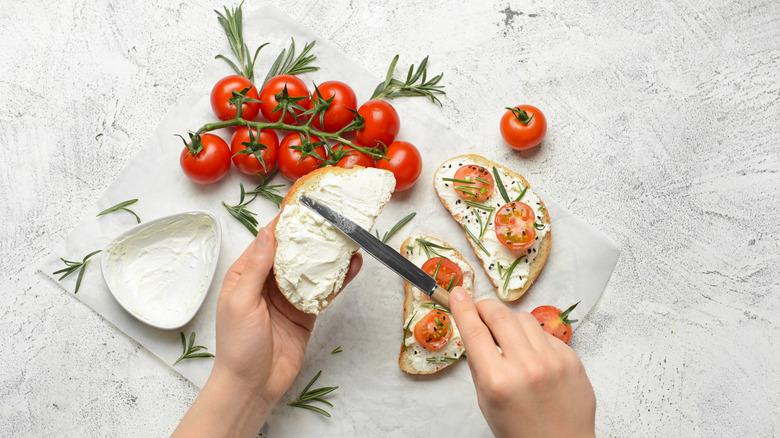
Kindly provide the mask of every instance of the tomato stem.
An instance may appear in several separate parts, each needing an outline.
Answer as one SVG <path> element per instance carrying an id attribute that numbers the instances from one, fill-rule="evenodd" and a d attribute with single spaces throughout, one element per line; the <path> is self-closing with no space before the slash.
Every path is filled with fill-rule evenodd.
<path id="1" fill-rule="evenodd" d="M 565 324 L 569 325 L 574 322 L 576 322 L 579 320 L 569 320 L 568 317 L 571 311 L 578 305 L 582 301 L 580 301 L 571 306 L 559 315 L 562 322 Z"/>

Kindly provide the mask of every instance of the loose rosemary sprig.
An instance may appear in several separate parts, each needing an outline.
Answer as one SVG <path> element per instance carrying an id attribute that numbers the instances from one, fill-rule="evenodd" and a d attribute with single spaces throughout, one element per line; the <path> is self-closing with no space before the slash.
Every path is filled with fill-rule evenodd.
<path id="1" fill-rule="evenodd" d="M 333 351 L 332 350 L 330 354 L 337 354 L 343 352 L 342 348 L 341 346 L 337 346 Z"/>
<path id="2" fill-rule="evenodd" d="M 514 260 L 515 261 L 504 271 L 504 275 L 505 281 L 504 280 L 502 291 L 506 291 L 513 271 L 516 266 L 522 259 L 526 257 L 526 255 L 523 255 Z"/>
<path id="3" fill-rule="evenodd" d="M 399 58 L 397 54 L 393 59 L 387 73 L 385 81 L 378 84 L 371 98 L 372 99 L 378 99 L 384 97 L 391 98 L 406 96 L 420 96 L 429 97 L 435 103 L 441 104 L 436 94 L 446 94 L 443 90 L 443 86 L 438 84 L 444 74 L 442 73 L 434 77 L 429 81 L 427 79 L 427 69 L 428 55 L 423 59 L 416 71 L 415 71 L 413 63 L 409 68 L 405 82 L 392 78 Z M 414 84 L 419 80 L 420 84 Z"/>
<path id="4" fill-rule="evenodd" d="M 222 203 L 231 215 L 244 225 L 255 237 L 258 232 L 257 225 L 258 227 L 258 222 L 256 218 L 256 214 L 245 207 L 256 198 L 257 194 L 255 194 L 252 198 L 245 202 L 245 198 L 246 192 L 242 183 L 240 186 L 241 189 L 240 200 L 237 205 L 231 205 L 227 204 L 223 201 Z"/>
<path id="5" fill-rule="evenodd" d="M 288 49 L 283 49 L 274 62 L 268 72 L 263 82 L 263 86 L 270 79 L 275 76 L 283 74 L 295 75 L 318 70 L 320 68 L 309 64 L 316 60 L 316 56 L 308 54 L 317 42 L 313 41 L 306 44 L 299 55 L 295 58 L 295 41 L 291 38 L 291 43 Z"/>
<path id="6" fill-rule="evenodd" d="M 416 212 L 413 212 L 403 218 L 396 223 L 389 231 L 384 233 L 380 238 L 380 231 L 376 230 L 377 239 L 378 237 L 383 243 L 387 243 L 390 238 L 405 225 L 409 222 L 416 216 Z"/>
<path id="7" fill-rule="evenodd" d="M 128 212 L 135 216 L 137 223 L 141 223 L 141 219 L 136 213 L 129 209 L 127 207 L 138 202 L 138 199 L 134 199 L 125 201 L 115 205 L 97 214 L 96 217 L 108 214 L 116 211 L 123 210 Z"/>
<path id="8" fill-rule="evenodd" d="M 299 407 L 313 411 L 327 417 L 332 417 L 329 413 L 323 409 L 308 403 L 312 401 L 319 401 L 333 407 L 333 404 L 322 398 L 324 396 L 338 389 L 338 386 L 330 387 L 323 387 L 309 391 L 309 388 L 314 384 L 323 371 L 321 369 L 306 386 L 296 400 L 288 403 L 289 406 Z"/>
<path id="9" fill-rule="evenodd" d="M 417 238 L 416 241 L 422 245 L 422 248 L 425 252 L 427 257 L 431 259 L 431 252 L 435 255 L 449 260 L 449 258 L 443 255 L 435 250 L 444 250 L 451 251 L 454 249 L 448 247 L 437 244 L 423 239 Z"/>
<path id="10" fill-rule="evenodd" d="M 66 268 L 53 272 L 53 275 L 64 274 L 57 280 L 61 281 L 62 280 L 74 272 L 78 270 L 79 272 L 76 283 L 74 294 L 78 293 L 83 277 L 86 266 L 90 258 L 94 255 L 101 252 L 101 250 L 97 250 L 92 252 L 85 256 L 81 262 L 71 261 L 66 260 L 63 258 L 60 259 L 66 264 Z"/>
<path id="11" fill-rule="evenodd" d="M 232 51 L 238 60 L 240 68 L 232 61 L 219 53 L 214 59 L 222 59 L 228 63 L 238 75 L 248 78 L 250 82 L 254 83 L 254 66 L 260 51 L 264 47 L 270 43 L 265 43 L 258 47 L 253 58 L 243 38 L 242 3 L 239 6 L 230 10 L 224 6 L 225 15 L 215 10 L 218 16 L 218 20 L 224 29 Z"/>
<path id="12" fill-rule="evenodd" d="M 406 340 L 410 325 L 416 315 L 417 311 L 415 311 L 405 327 L 402 340 L 402 344 L 405 352 L 409 348 L 406 344 Z"/>
<path id="13" fill-rule="evenodd" d="M 279 193 L 279 188 L 284 187 L 284 184 L 268 185 L 269 182 L 275 177 L 278 172 L 278 170 L 265 177 L 261 176 L 261 183 L 251 191 L 245 193 L 247 194 L 256 195 L 260 195 L 265 197 L 271 201 L 279 208 L 284 198 Z"/>
<path id="14" fill-rule="evenodd" d="M 193 330 L 189 338 L 189 343 L 186 342 L 185 336 L 183 332 L 180 332 L 181 339 L 183 350 L 182 355 L 171 365 L 174 366 L 181 361 L 186 359 L 197 358 L 202 358 L 215 357 L 213 353 L 204 352 L 198 353 L 198 351 L 203 350 L 207 350 L 207 347 L 198 345 L 194 345 L 195 341 L 196 334 Z"/>

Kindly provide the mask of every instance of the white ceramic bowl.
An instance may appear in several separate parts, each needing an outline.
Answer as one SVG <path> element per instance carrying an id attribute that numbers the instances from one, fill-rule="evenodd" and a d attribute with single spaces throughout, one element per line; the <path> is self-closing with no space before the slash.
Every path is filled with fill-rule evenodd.
<path id="1" fill-rule="evenodd" d="M 218 220 L 211 212 L 196 210 L 163 217 L 140 224 L 119 235 L 102 251 L 101 268 L 104 279 L 116 301 L 129 313 L 140 321 L 153 327 L 169 330 L 177 329 L 187 324 L 197 313 L 205 299 L 214 276 L 221 243 L 221 230 Z"/>

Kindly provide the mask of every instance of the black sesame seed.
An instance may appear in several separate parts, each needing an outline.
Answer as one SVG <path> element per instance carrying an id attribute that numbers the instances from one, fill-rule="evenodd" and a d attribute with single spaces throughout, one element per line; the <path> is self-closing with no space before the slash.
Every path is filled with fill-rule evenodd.
<path id="1" fill-rule="evenodd" d="M 562 334 L 566 335 L 567 333 L 567 331 L 563 331 L 565 332 Z"/>
<path id="2" fill-rule="evenodd" d="M 444 185 L 446 186 L 444 187 L 448 187 L 448 185 L 446 182 Z"/>
<path id="3" fill-rule="evenodd" d="M 540 323 L 540 326 L 544 326 L 545 324 L 544 323 Z"/>

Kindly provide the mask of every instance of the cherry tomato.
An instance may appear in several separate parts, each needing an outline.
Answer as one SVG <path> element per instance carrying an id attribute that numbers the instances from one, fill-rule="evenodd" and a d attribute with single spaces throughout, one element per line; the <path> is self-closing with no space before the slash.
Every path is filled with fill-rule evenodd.
<path id="1" fill-rule="evenodd" d="M 545 136 L 547 129 L 547 123 L 546 118 L 542 112 L 536 107 L 529 105 L 520 105 L 512 109 L 506 108 L 509 110 L 503 116 L 500 123 L 500 130 L 504 139 L 513 149 L 520 150 L 524 150 L 532 148 L 540 144 Z"/>
<path id="2" fill-rule="evenodd" d="M 533 225 L 536 217 L 532 208 L 528 205 L 522 202 L 516 201 L 504 205 L 496 211 L 494 225 L 495 231 L 498 241 L 507 247 L 513 250 L 524 250 L 530 248 L 533 244 L 536 237 L 536 231 Z"/>
<path id="3" fill-rule="evenodd" d="M 268 129 L 264 129 L 258 134 L 256 129 L 252 129 L 252 135 L 258 144 L 257 149 L 263 159 L 262 164 L 254 153 L 239 153 L 245 150 L 250 143 L 250 132 L 248 127 L 242 126 L 237 128 L 232 138 L 230 149 L 233 163 L 241 172 L 251 175 L 267 175 L 276 165 L 279 146 L 278 136 L 275 131 Z"/>
<path id="4" fill-rule="evenodd" d="M 327 156 L 327 151 L 324 145 L 313 148 L 306 156 L 299 150 L 291 148 L 294 146 L 301 146 L 303 143 L 301 138 L 303 134 L 292 132 L 284 137 L 279 147 L 278 162 L 280 172 L 289 180 L 293 182 L 312 171 L 322 164 Z M 311 142 L 316 143 L 321 141 L 317 136 L 311 136 Z"/>
<path id="5" fill-rule="evenodd" d="M 317 88 L 325 101 L 333 97 L 333 98 L 327 110 L 323 113 L 318 114 L 313 120 L 311 125 L 318 130 L 323 130 L 320 119 L 324 117 L 324 131 L 327 132 L 337 132 L 352 122 L 354 115 L 349 109 L 357 110 L 357 100 L 356 95 L 350 86 L 342 82 L 336 81 L 328 81 L 322 83 Z M 313 108 L 316 102 L 321 100 L 316 90 L 312 94 L 308 108 Z"/>
<path id="6" fill-rule="evenodd" d="M 202 149 L 194 156 L 189 149 L 185 147 L 180 157 L 180 164 L 185 174 L 193 181 L 199 184 L 210 184 L 222 179 L 228 172 L 231 164 L 230 155 L 230 149 L 225 141 L 213 134 L 202 134 L 200 138 L 202 145 Z"/>
<path id="7" fill-rule="evenodd" d="M 417 323 L 414 328 L 414 337 L 420 345 L 430 350 L 438 350 L 445 346 L 448 342 L 452 334 L 452 327 L 449 314 L 439 310 L 432 310 Z"/>
<path id="8" fill-rule="evenodd" d="M 482 166 L 473 164 L 464 166 L 457 170 L 454 176 L 454 180 L 469 181 L 469 183 L 457 182 L 453 182 L 453 188 L 461 198 L 465 199 L 483 201 L 489 198 L 493 193 L 495 186 L 494 178 L 489 170 Z"/>
<path id="9" fill-rule="evenodd" d="M 398 114 L 392 105 L 382 100 L 371 100 L 362 104 L 358 112 L 364 119 L 365 126 L 355 132 L 355 137 L 358 142 L 369 147 L 375 147 L 383 145 L 390 145 L 395 139 L 400 129 L 400 120 Z"/>
<path id="10" fill-rule="evenodd" d="M 359 151 L 347 145 L 337 145 L 334 149 L 346 153 L 337 163 L 336 166 L 348 169 L 355 167 L 353 166 L 371 167 L 375 167 L 375 162 L 374 158 L 367 154 Z"/>
<path id="11" fill-rule="evenodd" d="M 376 163 L 376 167 L 382 169 L 391 171 L 394 175 L 396 182 L 395 192 L 406 190 L 413 186 L 420 175 L 422 170 L 422 158 L 420 153 L 416 147 L 410 143 L 402 141 L 397 141 L 392 143 L 388 146 L 386 155 L 387 159 L 378 159 Z"/>
<path id="12" fill-rule="evenodd" d="M 210 97 L 212 109 L 219 120 L 225 121 L 230 120 L 235 118 L 237 114 L 237 106 L 228 101 L 233 97 L 233 91 L 240 92 L 249 87 L 246 97 L 254 99 L 259 99 L 257 90 L 248 79 L 242 76 L 232 75 L 224 78 L 218 81 L 213 88 Z M 242 105 L 242 118 L 250 121 L 256 118 L 260 110 L 260 103 L 256 102 L 244 102 Z"/>
<path id="13" fill-rule="evenodd" d="M 442 257 L 435 257 L 426 261 L 422 266 L 422 270 L 432 277 L 436 274 L 435 278 L 438 285 L 448 290 L 452 290 L 452 287 L 463 285 L 463 270 L 454 262 Z"/>
<path id="14" fill-rule="evenodd" d="M 580 303 L 578 302 L 563 312 L 556 307 L 547 305 L 537 307 L 530 313 L 536 318 L 543 330 L 568 344 L 572 335 L 571 323 L 579 321 L 577 320 L 569 320 L 568 316 L 573 309 Z"/>
<path id="15" fill-rule="evenodd" d="M 299 116 L 309 105 L 309 97 L 308 88 L 302 80 L 292 75 L 279 75 L 270 79 L 263 88 L 260 94 L 260 110 L 265 118 L 270 122 L 274 123 L 281 120 L 283 110 L 281 108 L 275 111 L 279 103 L 275 95 L 282 93 L 286 86 L 288 97 L 296 99 L 295 104 L 303 109 L 294 109 L 293 112 Z M 292 124 L 296 122 L 295 116 L 289 111 L 285 114 L 284 123 L 288 124 Z"/>

